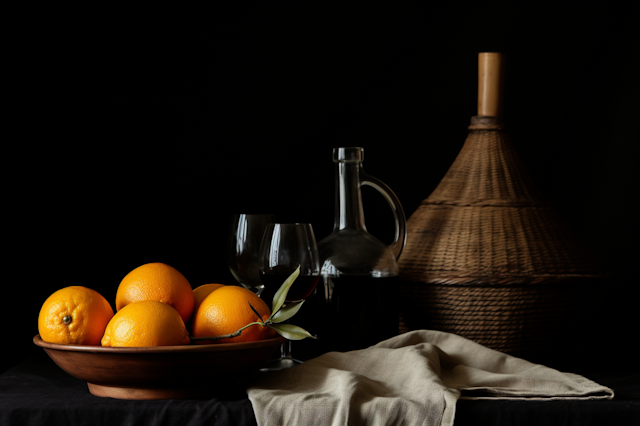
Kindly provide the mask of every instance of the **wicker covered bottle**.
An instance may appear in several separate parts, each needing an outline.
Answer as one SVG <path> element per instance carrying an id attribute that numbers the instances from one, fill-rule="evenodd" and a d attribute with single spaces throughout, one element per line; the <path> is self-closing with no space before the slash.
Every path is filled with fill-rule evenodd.
<path id="1" fill-rule="evenodd" d="M 407 220 L 407 244 L 400 260 L 401 331 L 428 328 L 455 333 L 504 352 L 524 355 L 556 345 L 577 324 L 592 312 L 598 301 L 596 291 L 604 276 L 597 263 L 534 183 L 514 149 L 508 132 L 501 118 L 504 59 L 500 53 L 479 53 L 478 116 L 472 117 L 467 139 L 454 162 L 433 192 Z"/>

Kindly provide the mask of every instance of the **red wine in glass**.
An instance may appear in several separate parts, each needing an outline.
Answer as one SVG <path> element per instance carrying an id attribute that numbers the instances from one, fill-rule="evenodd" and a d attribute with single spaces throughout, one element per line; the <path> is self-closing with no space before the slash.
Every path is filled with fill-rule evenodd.
<path id="1" fill-rule="evenodd" d="M 293 302 L 307 299 L 311 294 L 319 281 L 320 276 L 299 275 L 293 283 L 287 294 L 286 302 Z M 286 268 L 275 268 L 267 272 L 263 272 L 261 276 L 261 280 L 264 286 L 264 298 L 268 297 L 272 299 L 275 294 L 285 281 L 294 271 L 294 269 Z M 271 300 L 266 301 L 270 305 Z"/>
<path id="2" fill-rule="evenodd" d="M 260 297 L 264 299 L 268 306 L 273 306 L 273 298 L 282 285 L 296 269 L 300 268 L 299 276 L 294 280 L 287 294 L 285 304 L 304 300 L 312 294 L 320 278 L 320 265 L 316 242 L 311 223 L 273 223 L 266 226 L 259 253 L 259 264 L 260 276 L 264 289 Z M 302 362 L 291 357 L 290 349 L 291 341 L 282 345 L 280 358 L 268 363 L 266 370 L 289 368 Z M 296 314 L 295 319 L 303 319 Z M 302 328 L 302 324 L 294 323 Z M 313 329 L 307 331 L 313 334 Z"/>

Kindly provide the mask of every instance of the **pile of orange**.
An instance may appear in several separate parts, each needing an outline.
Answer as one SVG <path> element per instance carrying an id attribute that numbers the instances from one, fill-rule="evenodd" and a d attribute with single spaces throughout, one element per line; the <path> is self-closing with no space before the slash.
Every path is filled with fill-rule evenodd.
<path id="1" fill-rule="evenodd" d="M 249 306 L 253 306 L 264 321 L 271 315 L 267 304 L 250 290 L 235 285 L 205 284 L 193 289 L 185 276 L 176 269 L 163 263 L 147 263 L 133 270 L 124 277 L 118 286 L 115 298 L 116 314 L 106 299 L 97 291 L 81 286 L 71 286 L 56 291 L 47 298 L 39 313 L 38 328 L 41 339 L 51 343 L 112 346 L 151 346 L 184 345 L 191 343 L 191 337 L 213 337 L 231 334 L 248 324 L 261 321 Z M 254 325 L 243 330 L 237 337 L 198 341 L 204 343 L 247 342 L 276 337 L 276 331 L 261 325 Z M 191 336 L 187 327 L 191 328 Z"/>

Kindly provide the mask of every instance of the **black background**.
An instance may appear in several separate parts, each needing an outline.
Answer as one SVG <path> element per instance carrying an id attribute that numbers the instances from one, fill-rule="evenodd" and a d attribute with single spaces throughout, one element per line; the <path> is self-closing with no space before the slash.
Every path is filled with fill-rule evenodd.
<path id="1" fill-rule="evenodd" d="M 33 343 L 40 306 L 53 291 L 71 285 L 83 285 L 100 291 L 113 305 L 118 282 L 132 269 L 147 262 L 163 262 L 178 268 L 195 287 L 208 282 L 234 283 L 224 261 L 224 243 L 231 212 L 274 212 L 281 221 L 312 222 L 318 240 L 330 233 L 333 222 L 333 146 L 364 146 L 366 171 L 388 183 L 400 198 L 408 216 L 429 196 L 453 161 L 465 139 L 470 117 L 476 114 L 478 52 L 502 51 L 507 57 L 504 108 L 515 145 L 540 187 L 611 274 L 606 310 L 592 313 L 599 323 L 585 347 L 608 347 L 612 359 L 629 356 L 631 337 L 638 329 L 634 291 L 638 286 L 637 154 L 638 136 L 638 41 L 633 10 L 613 7 L 549 8 L 537 5 L 502 7 L 452 2 L 450 6 L 405 6 L 372 1 L 363 6 L 302 5 L 291 2 L 202 10 L 152 7 L 148 9 L 21 9 L 7 15 L 11 25 L 4 55 L 6 104 L 3 167 L 4 253 L 2 350 L 4 370 L 39 349 Z M 369 230 L 384 240 L 390 238 L 390 213 L 378 195 L 366 192 L 365 213 Z"/>

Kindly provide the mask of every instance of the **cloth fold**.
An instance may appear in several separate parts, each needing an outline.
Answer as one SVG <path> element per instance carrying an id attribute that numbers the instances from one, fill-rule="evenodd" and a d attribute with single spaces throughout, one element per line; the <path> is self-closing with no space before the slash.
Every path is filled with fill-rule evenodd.
<path id="1" fill-rule="evenodd" d="M 250 383 L 247 391 L 259 426 L 290 424 L 337 425 L 405 425 L 452 426 L 454 421 L 456 401 L 461 398 L 470 399 L 612 399 L 613 390 L 576 374 L 562 372 L 490 349 L 458 335 L 432 330 L 418 330 L 397 336 L 366 349 L 342 353 L 330 352 L 290 369 L 264 373 Z"/>

